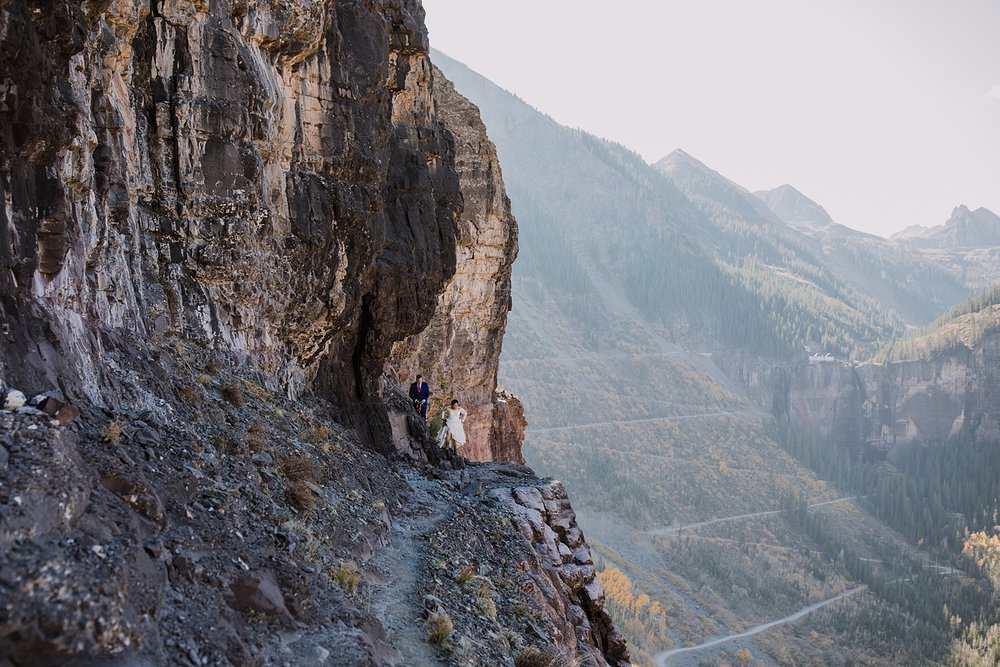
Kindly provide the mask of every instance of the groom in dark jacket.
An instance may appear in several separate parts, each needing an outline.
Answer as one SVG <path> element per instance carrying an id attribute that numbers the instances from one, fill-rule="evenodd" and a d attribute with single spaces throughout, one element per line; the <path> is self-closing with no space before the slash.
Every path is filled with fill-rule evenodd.
<path id="1" fill-rule="evenodd" d="M 418 374 L 415 382 L 410 385 L 409 392 L 409 396 L 413 403 L 414 408 L 425 420 L 427 415 L 428 401 L 430 393 L 428 384 L 422 381 L 422 376 Z"/>

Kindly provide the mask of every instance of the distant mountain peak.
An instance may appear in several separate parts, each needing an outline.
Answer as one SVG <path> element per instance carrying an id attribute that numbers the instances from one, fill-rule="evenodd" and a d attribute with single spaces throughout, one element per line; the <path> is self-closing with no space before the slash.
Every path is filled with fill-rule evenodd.
<path id="1" fill-rule="evenodd" d="M 893 235 L 891 239 L 926 248 L 967 248 L 1000 246 L 1000 216 L 983 207 L 971 210 L 964 203 L 953 209 L 950 217 L 944 224 L 931 227 L 913 225 Z"/>
<path id="2" fill-rule="evenodd" d="M 701 165 L 700 161 L 697 161 L 693 156 L 684 150 L 680 148 L 676 148 L 668 154 L 662 158 L 661 158 L 660 162 L 672 159 L 678 159 L 693 160 Z"/>
<path id="3" fill-rule="evenodd" d="M 951 216 L 944 226 L 955 223 L 965 223 L 977 226 L 988 226 L 1000 223 L 1000 217 L 985 207 L 981 207 L 971 211 L 965 204 L 961 204 L 953 209 Z"/>
<path id="4" fill-rule="evenodd" d="M 759 198 L 764 201 L 771 210 L 788 225 L 801 231 L 809 231 L 833 225 L 833 220 L 826 210 L 820 205 L 789 184 L 783 184 L 773 189 L 753 193 Z"/>
<path id="5" fill-rule="evenodd" d="M 705 164 L 682 149 L 678 148 L 662 158 L 653 165 L 662 171 L 672 172 L 682 169 L 693 169 L 702 172 L 722 176 L 710 168 Z"/>
<path id="6" fill-rule="evenodd" d="M 729 179 L 685 151 L 681 149 L 676 149 L 652 165 L 655 169 L 664 175 L 682 190 L 699 189 L 694 183 L 713 183 L 717 188 L 730 189 L 739 196 L 748 198 L 750 204 L 754 206 L 772 222 L 780 224 L 780 221 L 745 188 L 741 185 Z"/>
<path id="7" fill-rule="evenodd" d="M 904 240 L 908 238 L 922 236 L 931 228 L 917 224 L 910 225 L 890 236 L 890 239 L 895 240 Z"/>

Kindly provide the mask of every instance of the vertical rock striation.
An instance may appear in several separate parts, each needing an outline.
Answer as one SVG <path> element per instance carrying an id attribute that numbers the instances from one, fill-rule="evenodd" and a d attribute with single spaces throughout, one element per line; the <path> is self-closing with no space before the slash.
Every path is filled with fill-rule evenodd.
<path id="1" fill-rule="evenodd" d="M 110 342 L 98 332 L 119 329 L 158 341 L 178 336 L 214 348 L 242 352 L 292 396 L 315 383 L 345 407 L 370 400 L 392 343 L 425 327 L 455 266 L 455 220 L 462 207 L 451 135 L 435 116 L 423 13 L 417 0 L 371 3 L 316 0 L 205 3 L 194 0 L 117 0 L 47 5 L 22 0 L 3 4 L 0 29 L 5 47 L 0 58 L 0 188 L 4 203 L 0 216 L 0 315 L 4 326 L 2 374 L 23 385 L 59 380 L 67 393 L 112 406 L 117 400 L 99 360 Z M 406 278 L 421 275 L 421 286 Z"/>
<path id="2" fill-rule="evenodd" d="M 807 362 L 786 366 L 730 359 L 725 361 L 727 370 L 745 386 L 761 407 L 768 409 L 777 419 L 795 424 L 837 445 L 851 447 L 867 444 L 883 450 L 912 443 L 943 444 L 959 436 L 986 441 L 1000 439 L 1000 335 L 986 336 L 974 349 L 941 354 L 932 359 L 894 362 L 885 364 L 848 364 L 832 360 Z"/>
<path id="3" fill-rule="evenodd" d="M 520 448 L 524 425 L 523 412 L 516 397 L 496 394 L 496 379 L 504 330 L 511 303 L 511 267 L 517 253 L 517 229 L 505 191 L 495 147 L 488 138 L 477 107 L 457 93 L 441 72 L 435 69 L 434 99 L 438 117 L 455 137 L 455 154 L 464 206 L 457 225 L 456 272 L 438 298 L 434 316 L 424 330 L 394 345 L 392 360 L 400 384 L 408 384 L 419 371 L 428 379 L 432 388 L 432 411 L 438 411 L 457 397 L 470 414 L 466 426 L 468 443 L 462 455 L 478 460 L 494 460 L 523 463 Z M 418 274 L 408 278 L 418 289 L 423 289 L 423 277 Z"/>
<path id="4" fill-rule="evenodd" d="M 471 457 L 519 460 L 518 443 L 498 442 L 498 435 L 517 428 L 491 426 L 511 409 L 494 410 L 497 360 L 510 299 L 510 266 L 516 254 L 516 234 L 496 156 L 475 108 L 432 69 L 419 1 L 399 0 L 376 6 L 360 2 L 224 0 L 209 7 L 193 0 L 64 3 L 50 12 L 26 0 L 4 4 L 0 17 L 5 50 L 0 57 L 0 188 L 5 204 L 0 215 L 0 319 L 10 334 L 3 337 L 0 373 L 19 384 L 60 384 L 69 395 L 114 407 L 118 400 L 99 360 L 110 342 L 99 332 L 118 329 L 161 342 L 177 337 L 244 354 L 290 396 L 318 387 L 372 440 L 385 440 L 388 432 L 378 398 L 379 380 L 394 343 L 427 330 L 395 352 L 399 368 L 428 367 L 458 393 L 470 408 Z M 355 404 L 369 407 L 359 419 Z"/>

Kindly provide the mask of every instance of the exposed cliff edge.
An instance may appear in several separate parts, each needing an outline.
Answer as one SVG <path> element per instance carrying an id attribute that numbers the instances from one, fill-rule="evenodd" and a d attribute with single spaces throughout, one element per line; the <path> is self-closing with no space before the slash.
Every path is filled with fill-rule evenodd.
<path id="1" fill-rule="evenodd" d="M 422 10 L 417 0 L 371 3 L 310 0 L 243 2 L 108 0 L 43 6 L 21 0 L 0 7 L 0 384 L 0 472 L 0 665 L 60 665 L 87 658 L 136 655 L 155 664 L 323 665 L 505 664 L 532 650 L 621 667 L 629 660 L 623 641 L 610 623 L 588 551 L 561 486 L 514 464 L 465 462 L 438 450 L 397 392 L 394 373 L 424 369 L 445 382 L 470 408 L 470 457 L 519 462 L 524 417 L 516 398 L 496 391 L 496 365 L 509 302 L 509 278 L 518 238 L 494 152 L 474 107 L 459 96 L 430 64 Z M 398 461 L 399 451 L 431 466 Z"/>
<path id="2" fill-rule="evenodd" d="M 1000 335 L 990 334 L 969 350 L 942 352 L 931 359 L 893 362 L 884 364 L 848 364 L 833 360 L 816 359 L 793 365 L 778 365 L 762 362 L 726 362 L 727 370 L 747 388 L 761 406 L 769 409 L 776 418 L 805 427 L 809 431 L 842 446 L 854 447 L 867 444 L 885 451 L 910 443 L 943 444 L 959 436 L 981 440 L 1000 440 Z"/>
<path id="3" fill-rule="evenodd" d="M 456 92 L 452 84 L 436 69 L 434 95 L 439 117 L 454 134 L 457 166 L 464 207 L 457 221 L 457 260 L 455 274 L 441 293 L 432 321 L 423 331 L 396 344 L 391 358 L 400 384 L 409 384 L 417 373 L 423 373 L 432 388 L 431 413 L 438 412 L 456 395 L 471 414 L 466 424 L 469 445 L 463 455 L 476 460 L 494 460 L 524 463 L 520 450 L 524 427 L 523 411 L 516 397 L 496 393 L 496 382 L 502 339 L 511 302 L 511 268 L 517 252 L 517 232 L 504 186 L 494 145 L 488 140 L 477 107 Z M 419 275 L 410 278 L 419 284 Z"/>

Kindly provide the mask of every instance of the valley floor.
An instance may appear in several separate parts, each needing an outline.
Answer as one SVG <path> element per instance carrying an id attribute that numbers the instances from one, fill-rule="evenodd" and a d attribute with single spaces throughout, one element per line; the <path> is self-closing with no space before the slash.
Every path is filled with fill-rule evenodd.
<path id="1" fill-rule="evenodd" d="M 769 434 L 764 416 L 729 384 L 722 386 L 713 379 L 721 373 L 704 354 L 642 352 L 532 358 L 532 364 L 502 365 L 504 382 L 524 399 L 530 424 L 524 454 L 538 471 L 560 477 L 579 499 L 580 523 L 596 546 L 616 621 L 629 635 L 636 665 L 661 666 L 728 664 L 794 665 L 801 656 L 843 655 L 873 665 L 918 665 L 922 658 L 907 653 L 904 641 L 887 651 L 858 643 L 842 650 L 833 648 L 843 643 L 820 612 L 849 604 L 860 595 L 865 605 L 880 604 L 804 522 L 810 516 L 833 527 L 848 551 L 894 578 L 893 569 L 883 563 L 899 552 L 920 561 L 921 555 L 857 504 L 863 500 L 824 483 L 782 450 Z M 573 390 L 597 380 L 620 391 L 602 393 L 600 408 Z"/>

